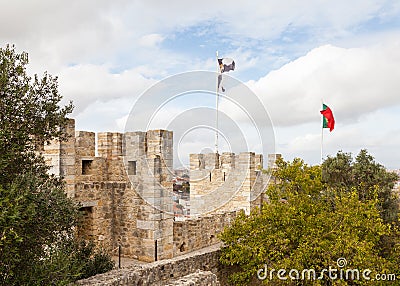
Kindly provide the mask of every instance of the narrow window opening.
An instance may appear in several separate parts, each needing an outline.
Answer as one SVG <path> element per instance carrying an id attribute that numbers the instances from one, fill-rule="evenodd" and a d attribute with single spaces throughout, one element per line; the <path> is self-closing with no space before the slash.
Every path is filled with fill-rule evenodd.
<path id="1" fill-rule="evenodd" d="M 82 160 L 82 175 L 86 175 L 89 174 L 89 171 L 91 167 L 92 163 L 93 160 Z"/>
<path id="2" fill-rule="evenodd" d="M 136 161 L 128 161 L 128 175 L 136 175 L 137 173 L 136 165 Z"/>
<path id="3" fill-rule="evenodd" d="M 155 257 L 155 261 L 159 260 L 158 259 L 158 252 L 157 254 L 158 248 L 158 241 L 156 240 L 154 241 L 155 245 L 154 244 L 155 248 L 155 254 L 154 252 Z"/>
<path id="4" fill-rule="evenodd" d="M 160 156 L 156 156 L 156 158 L 154 160 L 154 175 L 161 175 L 161 161 Z"/>

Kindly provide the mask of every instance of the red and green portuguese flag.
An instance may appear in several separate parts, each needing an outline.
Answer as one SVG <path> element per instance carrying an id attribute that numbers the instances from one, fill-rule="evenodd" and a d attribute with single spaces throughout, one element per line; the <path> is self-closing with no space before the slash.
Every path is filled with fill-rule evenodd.
<path id="1" fill-rule="evenodd" d="M 331 110 L 327 105 L 323 104 L 323 110 L 319 112 L 323 115 L 323 128 L 329 128 L 331 132 L 334 128 L 335 122 L 333 114 Z"/>

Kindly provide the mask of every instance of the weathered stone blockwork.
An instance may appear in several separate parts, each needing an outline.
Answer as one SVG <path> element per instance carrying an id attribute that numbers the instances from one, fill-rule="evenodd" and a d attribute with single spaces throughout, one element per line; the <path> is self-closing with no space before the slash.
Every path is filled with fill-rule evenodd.
<path id="1" fill-rule="evenodd" d="M 95 157 L 95 132 L 75 131 L 75 120 L 70 120 L 67 127 L 67 132 L 70 136 L 68 141 L 64 142 L 55 141 L 43 147 L 43 154 L 47 163 L 51 168 L 50 172 L 65 179 L 67 186 L 67 194 L 81 204 L 81 208 L 83 215 L 83 222 L 77 234 L 88 239 L 93 239 L 111 251 L 121 244 L 123 256 L 135 258 L 146 261 L 169 258 L 173 256 L 173 217 L 165 212 L 172 203 L 170 196 L 164 189 L 168 186 L 172 187 L 170 172 L 172 168 L 172 132 L 163 130 L 153 130 L 146 132 L 117 133 L 105 132 L 98 134 L 97 147 L 99 156 Z M 133 171 L 127 173 L 129 163 L 133 166 Z"/>
<path id="2" fill-rule="evenodd" d="M 117 269 L 82 280 L 76 282 L 75 285 L 100 286 L 122 286 L 141 285 L 146 286 L 183 285 L 205 285 L 210 286 L 215 285 L 228 286 L 232 285 L 228 280 L 229 275 L 237 271 L 237 267 L 223 265 L 219 262 L 220 252 L 220 245 L 219 244 L 199 250 L 170 259 L 139 265 L 133 265 L 127 268 Z M 248 285 L 260 285 L 261 281 L 254 277 Z M 195 284 L 186 284 L 189 282 Z"/>
<path id="3" fill-rule="evenodd" d="M 75 171 L 75 138 L 74 134 L 75 130 L 75 120 L 69 120 L 66 127 L 66 131 L 70 136 L 67 141 L 61 142 L 57 140 L 52 141 L 51 143 L 44 146 L 43 151 L 45 158 L 46 164 L 51 167 L 50 172 L 63 177 L 66 184 L 66 190 L 67 196 L 73 198 L 75 194 L 74 195 Z"/>
<path id="4" fill-rule="evenodd" d="M 198 214 L 213 213 L 217 211 L 229 211 L 243 209 L 248 215 L 253 207 L 259 206 L 265 201 L 264 192 L 269 180 L 269 176 L 261 171 L 263 164 L 263 159 L 262 155 L 251 152 L 246 152 L 236 155 L 233 153 L 222 153 L 222 155 L 213 153 L 207 154 L 190 154 L 190 182 L 191 188 L 190 192 L 191 208 L 191 214 Z"/>
<path id="5" fill-rule="evenodd" d="M 233 221 L 236 217 L 237 213 L 234 211 L 232 212 L 218 213 L 197 218 L 190 219 L 183 221 L 174 221 L 173 228 L 174 256 L 181 255 L 196 250 L 213 245 L 219 242 L 217 235 L 226 227 L 230 226 Z"/>
<path id="6" fill-rule="evenodd" d="M 185 276 L 182 278 L 176 281 L 166 284 L 166 286 L 195 286 L 193 285 L 200 286 L 219 286 L 220 284 L 216 275 L 210 271 L 205 271 L 197 270 L 196 272 Z"/>
<path id="7" fill-rule="evenodd" d="M 81 280 L 76 283 L 77 285 L 110 286 L 145 285 L 153 286 L 164 285 L 171 283 L 175 283 L 174 285 L 185 285 L 183 284 L 176 284 L 182 278 L 198 271 L 196 270 L 209 271 L 215 274 L 223 272 L 219 271 L 221 267 L 219 263 L 219 245 L 215 245 L 214 247 L 170 259 L 150 263 L 143 265 L 135 265 L 128 268 L 116 269 L 106 273 L 97 275 L 87 279 Z M 216 281 L 215 277 L 211 279 Z M 203 285 L 207 284 L 199 284 Z"/>

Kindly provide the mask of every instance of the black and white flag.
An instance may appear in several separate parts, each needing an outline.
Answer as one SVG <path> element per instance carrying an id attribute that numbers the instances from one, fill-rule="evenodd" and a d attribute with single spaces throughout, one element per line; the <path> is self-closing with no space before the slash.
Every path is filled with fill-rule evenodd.
<path id="1" fill-rule="evenodd" d="M 225 92 L 225 90 L 223 86 L 221 85 L 222 79 L 222 73 L 232 71 L 235 69 L 235 63 L 233 59 L 229 58 L 220 58 L 222 59 L 218 59 L 218 62 L 220 73 L 218 76 L 218 91 L 221 86 L 222 93 L 223 92 Z"/>

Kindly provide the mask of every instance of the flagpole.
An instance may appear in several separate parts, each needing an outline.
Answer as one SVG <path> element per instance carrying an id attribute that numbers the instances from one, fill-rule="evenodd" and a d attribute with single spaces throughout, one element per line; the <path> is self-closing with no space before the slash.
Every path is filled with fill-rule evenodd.
<path id="1" fill-rule="evenodd" d="M 217 65 L 216 90 L 216 126 L 215 143 L 215 151 L 217 155 L 218 153 L 218 127 L 219 129 L 218 122 L 218 116 L 219 102 L 218 85 L 218 76 L 220 71 L 218 63 L 218 51 L 216 51 L 216 61 Z"/>
<path id="2" fill-rule="evenodd" d="M 321 143 L 320 150 L 321 152 L 320 157 L 321 165 L 322 167 L 323 159 L 323 137 L 324 121 L 324 116 L 322 116 L 321 133 Z M 323 105 L 323 99 L 321 99 L 322 107 Z"/>
<path id="3" fill-rule="evenodd" d="M 321 155 L 320 153 L 321 157 L 321 166 L 323 162 L 323 123 L 322 121 L 321 134 Z"/>

